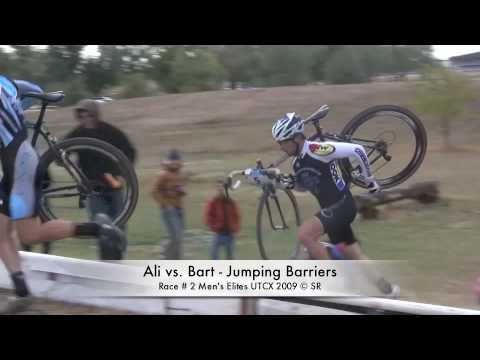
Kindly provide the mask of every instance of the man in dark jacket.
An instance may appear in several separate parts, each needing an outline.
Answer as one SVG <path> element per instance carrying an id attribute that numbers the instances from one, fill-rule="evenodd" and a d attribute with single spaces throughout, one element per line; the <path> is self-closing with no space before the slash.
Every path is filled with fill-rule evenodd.
<path id="1" fill-rule="evenodd" d="M 118 178 L 118 170 L 113 162 L 109 164 L 105 156 L 96 157 L 92 152 L 86 151 L 79 151 L 78 156 L 78 162 L 81 169 L 90 180 L 97 180 L 103 183 L 108 183 L 112 190 L 97 196 L 90 197 L 86 203 L 91 217 L 94 218 L 96 214 L 101 213 L 106 214 L 113 219 L 122 209 L 123 201 L 121 179 Z M 80 137 L 95 138 L 106 142 L 121 150 L 124 154 L 133 164 L 136 159 L 136 151 L 126 135 L 118 128 L 102 120 L 99 101 L 87 99 L 79 102 L 74 109 L 74 114 L 80 125 L 75 128 L 65 136 L 66 139 Z M 100 245 L 100 258 L 103 260 L 121 260 L 125 256 L 126 247 L 122 253 L 114 253 L 105 248 Z M 126 231 L 125 226 L 122 230 Z"/>

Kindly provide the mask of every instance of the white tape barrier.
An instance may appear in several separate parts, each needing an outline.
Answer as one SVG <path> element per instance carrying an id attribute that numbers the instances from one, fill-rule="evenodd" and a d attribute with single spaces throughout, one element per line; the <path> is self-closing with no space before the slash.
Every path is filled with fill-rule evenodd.
<path id="1" fill-rule="evenodd" d="M 257 299 L 256 314 L 261 315 L 360 315 L 360 314 L 353 312 L 331 309 L 316 305 L 308 305 L 291 302 L 286 302 L 281 299 L 277 300 L 267 299 Z"/>
<path id="2" fill-rule="evenodd" d="M 422 315 L 480 315 L 480 311 L 472 309 L 468 309 L 421 303 L 389 299 L 371 298 L 360 299 L 350 298 L 348 299 L 322 299 L 322 301 L 338 304 L 350 305 L 371 309 L 375 309 L 381 311 L 393 312 L 401 314 Z"/>
<path id="3" fill-rule="evenodd" d="M 245 299 L 233 298 L 108 298 L 83 297 L 85 293 L 92 294 L 98 289 L 99 279 L 96 274 L 103 272 L 106 278 L 112 277 L 108 274 L 118 274 L 122 269 L 122 265 L 34 253 L 21 252 L 22 266 L 26 274 L 29 285 L 34 295 L 39 298 L 50 299 L 67 303 L 88 305 L 143 314 L 198 315 L 232 315 L 261 313 L 268 314 L 283 313 L 294 314 L 299 313 L 328 314 L 341 312 L 300 305 L 291 305 L 279 303 L 262 305 L 257 299 L 250 299 L 245 310 Z M 12 289 L 11 280 L 4 266 L 0 264 L 0 288 Z M 303 309 L 300 313 L 297 309 Z"/>
<path id="4" fill-rule="evenodd" d="M 277 298 L 275 299 L 268 299 L 269 303 L 276 302 L 281 302 L 293 304 L 300 304 L 309 306 L 320 307 L 334 311 L 338 311 L 346 313 L 366 314 L 383 313 L 387 314 L 420 315 L 480 315 L 480 311 L 478 310 L 452 307 L 413 302 L 398 300 L 378 298 Z"/>
<path id="5" fill-rule="evenodd" d="M 21 252 L 22 266 L 26 274 L 27 280 L 33 294 L 36 297 L 61 301 L 72 303 L 89 305 L 133 311 L 138 311 L 136 304 L 122 300 L 120 304 L 117 304 L 117 299 L 103 298 L 83 298 L 82 295 L 87 288 L 89 294 L 93 292 L 91 288 L 93 283 L 98 284 L 98 280 L 88 276 L 88 272 L 81 270 L 88 270 L 88 268 L 101 267 L 108 271 L 114 270 L 111 264 L 102 263 L 34 253 L 27 253 Z M 12 285 L 8 274 L 4 266 L 0 266 L 0 287 L 11 289 Z M 145 312 L 150 312 L 159 306 L 148 301 L 140 306 L 145 307 Z"/>
<path id="6" fill-rule="evenodd" d="M 123 265 L 105 263 L 97 261 L 83 260 L 35 253 L 21 252 L 22 266 L 25 271 L 30 288 L 35 297 L 75 304 L 81 304 L 145 314 L 217 314 L 234 315 L 240 313 L 240 300 L 235 298 L 228 299 L 208 298 L 197 299 L 185 298 L 172 299 L 168 298 L 109 298 L 83 297 L 85 293 L 92 294 L 98 289 L 99 279 L 91 276 L 101 270 L 106 274 L 113 274 L 119 271 Z M 0 264 L 0 288 L 12 289 L 11 280 L 4 266 Z M 104 281 L 106 285 L 110 284 Z"/>
<path id="7" fill-rule="evenodd" d="M 113 264 L 96 261 L 76 259 L 35 253 L 21 252 L 22 264 L 32 291 L 36 297 L 78 304 L 82 304 L 134 312 L 144 314 L 203 314 L 234 315 L 244 312 L 241 299 L 235 298 L 116 298 L 85 297 L 81 295 L 86 293 L 91 294 L 98 288 L 99 280 L 109 286 L 114 282 L 105 281 L 109 274 L 121 273 L 123 265 Z M 316 298 L 262 299 L 258 298 L 253 300 L 256 314 L 347 314 L 366 313 L 358 309 L 373 309 L 396 313 L 417 314 L 424 314 L 479 315 L 480 311 L 417 303 L 395 300 L 372 298 Z M 11 281 L 4 266 L 0 264 L 0 288 L 12 289 Z M 106 275 L 102 280 L 94 276 L 100 272 Z"/>
<path id="8" fill-rule="evenodd" d="M 243 313 L 242 299 L 234 298 L 109 298 L 84 297 L 83 294 L 95 292 L 100 281 L 96 275 L 100 272 L 104 273 L 106 278 L 111 274 L 119 274 L 123 265 L 113 264 L 87 260 L 82 260 L 35 253 L 21 252 L 22 266 L 26 273 L 29 284 L 33 293 L 36 297 L 76 304 L 81 304 L 101 307 L 144 314 L 212 314 L 233 315 Z M 12 289 L 11 280 L 4 266 L 0 266 L 0 288 Z M 258 310 L 258 303 L 254 301 L 256 310 L 249 309 L 248 313 L 252 313 Z M 285 308 L 285 304 L 278 304 L 276 308 Z M 267 312 L 272 310 L 267 306 Z"/>

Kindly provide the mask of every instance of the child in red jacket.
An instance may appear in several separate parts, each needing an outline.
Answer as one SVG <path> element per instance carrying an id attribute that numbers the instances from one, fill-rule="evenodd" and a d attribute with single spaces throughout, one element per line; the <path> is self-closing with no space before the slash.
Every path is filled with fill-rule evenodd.
<path id="1" fill-rule="evenodd" d="M 219 253 L 220 247 L 225 246 L 227 257 L 229 260 L 233 259 L 234 243 L 234 235 L 238 233 L 240 229 L 240 214 L 236 204 L 231 198 L 226 196 L 223 181 L 219 180 L 216 184 L 217 195 L 210 200 L 208 202 L 205 209 L 205 223 L 215 234 L 211 255 L 212 259 L 217 260 L 219 257 Z"/>

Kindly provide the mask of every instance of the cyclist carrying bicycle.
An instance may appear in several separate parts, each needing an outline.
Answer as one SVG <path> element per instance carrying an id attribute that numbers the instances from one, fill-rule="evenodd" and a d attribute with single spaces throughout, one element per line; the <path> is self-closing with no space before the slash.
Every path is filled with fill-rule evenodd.
<path id="1" fill-rule="evenodd" d="M 362 146 L 343 142 L 318 142 L 308 141 L 304 134 L 304 120 L 295 113 L 288 113 L 276 122 L 272 129 L 273 138 L 280 146 L 281 150 L 291 157 L 295 157 L 293 161 L 293 174 L 280 176 L 280 183 L 283 188 L 299 191 L 309 191 L 318 201 L 321 209 L 317 214 L 304 222 L 300 227 L 298 233 L 298 239 L 304 245 L 312 259 L 325 260 L 330 259 L 328 249 L 318 241 L 326 233 L 333 245 L 344 243 L 343 254 L 348 260 L 369 260 L 362 252 L 351 226 L 357 214 L 355 202 L 347 184 L 343 178 L 337 162 L 341 159 L 352 157 L 356 158 L 360 164 L 360 173 L 355 175 L 357 179 L 363 182 L 371 193 L 380 191 L 380 187 L 371 172 L 368 158 Z M 391 284 L 383 278 L 378 278 L 377 285 L 382 293 L 394 297 L 399 296 L 399 286 Z"/>
<path id="2" fill-rule="evenodd" d="M 123 247 L 125 239 L 122 231 L 112 224 L 106 216 L 100 216 L 92 222 L 76 223 L 59 219 L 42 223 L 38 215 L 38 206 L 40 194 L 40 183 L 36 177 L 39 158 L 37 153 L 28 140 L 24 112 L 32 103 L 21 98 L 30 91 L 39 94 L 44 93 L 39 86 L 26 81 L 14 81 L 0 74 L 0 157 L 3 173 L 3 177 L 0 186 L 0 258 L 4 263 L 11 276 L 16 296 L 20 298 L 28 298 L 30 294 L 21 265 L 19 254 L 13 235 L 15 229 L 19 239 L 22 243 L 27 245 L 64 239 L 72 237 L 97 237 L 114 247 Z"/>

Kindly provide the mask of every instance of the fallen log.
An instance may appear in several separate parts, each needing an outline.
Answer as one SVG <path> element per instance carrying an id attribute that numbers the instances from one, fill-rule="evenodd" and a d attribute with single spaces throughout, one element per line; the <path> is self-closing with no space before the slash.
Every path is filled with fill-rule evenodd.
<path id="1" fill-rule="evenodd" d="M 374 219 L 378 217 L 379 213 L 377 206 L 386 204 L 402 200 L 409 199 L 417 200 L 421 203 L 426 204 L 436 202 L 439 198 L 438 182 L 423 182 L 421 183 L 414 184 L 408 188 L 404 188 L 392 190 L 385 190 L 375 194 L 357 195 L 354 196 L 358 210 L 364 219 Z"/>

